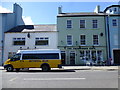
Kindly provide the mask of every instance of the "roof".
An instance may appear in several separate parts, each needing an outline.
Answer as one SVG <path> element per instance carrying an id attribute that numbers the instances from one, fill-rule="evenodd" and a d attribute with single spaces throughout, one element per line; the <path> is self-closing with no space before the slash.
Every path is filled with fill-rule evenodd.
<path id="1" fill-rule="evenodd" d="M 18 50 L 17 54 L 18 53 L 60 53 L 60 50 L 58 49 L 34 49 L 32 50 Z"/>
<path id="2" fill-rule="evenodd" d="M 78 13 L 62 13 L 58 15 L 58 17 L 71 16 L 77 16 L 75 17 L 80 16 L 96 16 L 105 15 L 105 14 L 101 12 L 102 13 L 89 12 L 82 12 Z"/>
<path id="3" fill-rule="evenodd" d="M 105 13 L 109 8 L 114 7 L 120 7 L 120 5 L 110 5 L 112 6 L 108 6 L 104 11 Z"/>
<path id="4" fill-rule="evenodd" d="M 109 14 L 102 12 L 98 13 L 92 12 L 83 12 L 79 13 L 64 13 L 58 14 L 57 18 L 58 17 L 83 17 L 88 16 L 86 17 L 91 16 L 107 16 Z M 110 16 L 120 16 L 119 14 L 113 14 Z"/>
<path id="5" fill-rule="evenodd" d="M 56 24 L 50 24 L 46 25 L 21 25 L 13 28 L 6 32 L 4 33 L 13 32 L 48 32 L 57 31 L 56 28 Z"/>

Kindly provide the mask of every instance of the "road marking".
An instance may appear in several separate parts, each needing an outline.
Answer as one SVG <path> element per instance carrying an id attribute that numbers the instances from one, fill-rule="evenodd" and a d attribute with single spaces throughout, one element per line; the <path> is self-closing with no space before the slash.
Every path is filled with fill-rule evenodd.
<path id="1" fill-rule="evenodd" d="M 8 81 L 13 81 L 17 79 L 17 77 L 13 78 Z"/>
<path id="2" fill-rule="evenodd" d="M 43 80 L 85 80 L 87 78 L 25 78 L 22 80 L 27 80 L 32 81 L 32 80 L 36 81 Z"/>

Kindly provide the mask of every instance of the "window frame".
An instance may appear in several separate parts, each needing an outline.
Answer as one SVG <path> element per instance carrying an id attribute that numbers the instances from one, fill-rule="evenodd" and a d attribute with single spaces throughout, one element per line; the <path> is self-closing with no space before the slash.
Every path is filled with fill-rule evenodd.
<path id="1" fill-rule="evenodd" d="M 114 27 L 118 26 L 117 21 L 117 19 L 112 19 L 112 26 Z"/>
<path id="2" fill-rule="evenodd" d="M 94 29 L 98 28 L 98 20 L 97 19 L 93 19 L 92 22 L 92 28 L 94 28 Z"/>
<path id="3" fill-rule="evenodd" d="M 21 38 L 17 37 L 18 38 L 13 38 L 13 45 L 16 46 L 25 46 L 26 42 L 26 38 L 24 37 Z M 15 44 L 15 42 L 20 42 L 20 41 L 24 43 L 22 44 Z"/>
<path id="4" fill-rule="evenodd" d="M 80 35 L 79 39 L 80 38 L 80 45 L 82 46 L 86 46 L 86 40 L 86 35 Z M 82 43 L 81 36 L 85 36 L 84 42 L 85 44 L 81 44 Z"/>
<path id="5" fill-rule="evenodd" d="M 94 38 L 95 34 L 94 36 L 93 34 L 93 45 L 95 46 L 99 46 L 99 35 L 96 35 L 97 36 L 97 40 L 95 39 Z M 97 41 L 97 44 L 94 43 L 95 42 Z"/>
<path id="6" fill-rule="evenodd" d="M 73 27 L 72 24 L 72 20 L 71 19 L 67 19 L 66 22 L 66 27 L 67 29 L 71 29 Z M 71 21 L 69 25 L 68 21 Z"/>
<path id="7" fill-rule="evenodd" d="M 86 21 L 83 19 L 82 18 L 79 22 L 79 23 L 80 26 L 78 26 L 82 29 L 86 28 Z M 82 24 L 83 27 L 81 27 Z M 83 24 L 83 22 L 84 22 L 84 23 Z"/>
<path id="8" fill-rule="evenodd" d="M 68 34 L 66 38 L 67 46 L 72 46 L 73 44 L 73 36 L 69 34 Z M 68 36 L 71 36 L 71 44 L 68 44 Z"/>
<path id="9" fill-rule="evenodd" d="M 35 40 L 35 46 L 49 46 L 49 37 L 36 37 Z M 37 40 L 39 43 L 42 41 L 47 41 L 47 44 L 42 45 L 42 44 L 37 44 Z"/>

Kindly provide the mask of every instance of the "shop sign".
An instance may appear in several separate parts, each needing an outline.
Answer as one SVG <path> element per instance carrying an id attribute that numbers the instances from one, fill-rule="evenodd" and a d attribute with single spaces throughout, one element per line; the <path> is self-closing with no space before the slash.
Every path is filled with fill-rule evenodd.
<path id="1" fill-rule="evenodd" d="M 69 49 L 83 49 L 85 50 L 96 49 L 92 47 L 88 48 L 86 47 L 82 47 L 84 48 L 66 48 Z"/>

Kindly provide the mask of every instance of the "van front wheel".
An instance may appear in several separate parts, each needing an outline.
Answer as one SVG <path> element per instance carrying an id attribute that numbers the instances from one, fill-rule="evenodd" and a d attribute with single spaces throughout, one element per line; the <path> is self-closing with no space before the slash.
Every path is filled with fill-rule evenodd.
<path id="1" fill-rule="evenodd" d="M 11 66 L 7 66 L 6 70 L 8 71 L 6 72 L 10 72 L 13 71 L 13 67 Z"/>
<path id="2" fill-rule="evenodd" d="M 45 71 L 50 71 L 50 69 L 49 65 L 43 65 L 41 66 L 42 70 L 42 71 L 47 72 Z"/>

